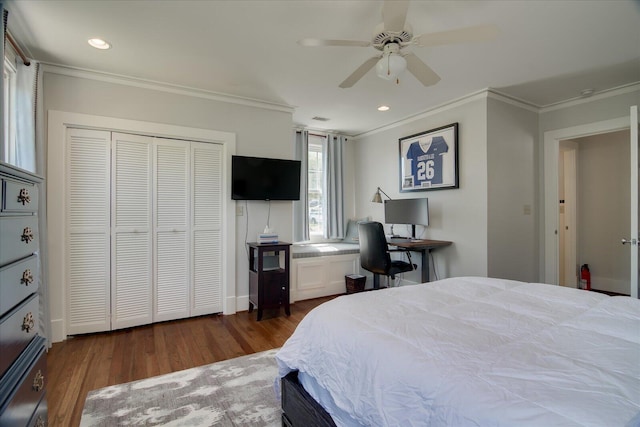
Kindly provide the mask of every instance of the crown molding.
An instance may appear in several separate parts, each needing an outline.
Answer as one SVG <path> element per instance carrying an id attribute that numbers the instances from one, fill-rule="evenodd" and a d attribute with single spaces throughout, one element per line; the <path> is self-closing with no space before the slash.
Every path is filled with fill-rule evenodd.
<path id="1" fill-rule="evenodd" d="M 293 106 L 255 99 L 236 96 L 183 86 L 132 77 L 86 69 L 79 68 L 44 62 L 41 62 L 44 72 L 72 77 L 81 78 L 123 85 L 181 95 L 253 107 L 289 113 L 293 114 L 294 108 Z"/>
<path id="2" fill-rule="evenodd" d="M 539 113 L 544 113 L 588 103 L 590 102 L 637 91 L 640 91 L 640 82 L 635 82 L 629 84 L 601 91 L 587 97 L 578 97 L 540 107 Z"/>
<path id="3" fill-rule="evenodd" d="M 488 89 L 483 89 L 439 105 L 414 115 L 408 116 L 400 120 L 371 130 L 351 136 L 356 139 L 367 137 L 382 132 L 419 120 L 438 114 L 444 111 L 459 107 L 470 102 L 473 102 L 478 100 L 487 99 L 488 95 Z"/>

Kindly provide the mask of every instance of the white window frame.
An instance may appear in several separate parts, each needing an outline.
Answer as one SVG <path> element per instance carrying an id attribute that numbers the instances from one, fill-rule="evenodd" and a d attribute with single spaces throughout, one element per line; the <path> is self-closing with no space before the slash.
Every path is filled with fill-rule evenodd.
<path id="1" fill-rule="evenodd" d="M 326 224 L 326 212 L 327 212 L 325 184 L 326 180 L 324 175 L 326 162 L 326 138 L 321 135 L 309 135 L 308 150 L 307 172 L 308 186 L 307 198 L 310 205 L 311 199 L 310 194 L 312 190 L 311 185 L 312 181 L 309 175 L 310 170 L 309 166 L 311 162 L 310 155 L 311 152 L 320 152 L 322 156 L 321 160 L 322 164 L 321 168 L 322 176 L 314 181 L 319 182 L 319 190 L 321 193 L 320 202 L 320 208 L 308 206 L 309 219 L 309 236 L 312 241 L 318 241 L 324 239 Z M 311 227 L 314 219 L 322 224 L 319 231 L 312 231 Z M 312 147 L 320 147 L 320 149 L 316 148 L 312 149 Z M 318 187 L 314 187 L 315 191 Z"/>

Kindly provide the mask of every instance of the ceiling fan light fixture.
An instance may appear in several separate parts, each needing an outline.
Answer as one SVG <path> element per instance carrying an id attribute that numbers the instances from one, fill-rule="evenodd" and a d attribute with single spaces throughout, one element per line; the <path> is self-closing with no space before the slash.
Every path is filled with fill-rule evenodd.
<path id="1" fill-rule="evenodd" d="M 376 74 L 381 78 L 385 80 L 396 80 L 399 75 L 407 69 L 407 63 L 405 58 L 395 53 L 385 53 L 377 63 L 376 66 Z"/>

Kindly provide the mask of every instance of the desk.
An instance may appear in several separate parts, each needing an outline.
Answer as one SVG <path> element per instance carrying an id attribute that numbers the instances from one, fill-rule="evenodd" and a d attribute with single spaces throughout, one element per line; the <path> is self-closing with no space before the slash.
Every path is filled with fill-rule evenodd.
<path id="1" fill-rule="evenodd" d="M 400 248 L 406 249 L 413 252 L 417 252 L 421 253 L 422 262 L 421 263 L 421 278 L 422 282 L 429 282 L 429 272 L 428 253 L 435 249 L 451 245 L 453 242 L 449 241 L 429 240 L 412 240 L 414 241 L 407 240 L 405 241 L 390 239 L 388 244 Z"/>

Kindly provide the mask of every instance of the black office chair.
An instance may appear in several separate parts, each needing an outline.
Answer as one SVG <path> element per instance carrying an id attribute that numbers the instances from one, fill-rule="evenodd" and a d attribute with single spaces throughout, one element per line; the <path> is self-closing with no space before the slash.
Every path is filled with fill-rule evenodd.
<path id="1" fill-rule="evenodd" d="M 378 222 L 361 222 L 359 225 L 360 260 L 362 268 L 366 269 L 374 274 L 374 280 L 373 289 L 379 289 L 380 285 L 380 275 L 390 276 L 394 280 L 396 274 L 402 273 L 414 270 L 417 267 L 411 263 L 411 257 L 409 251 L 403 249 L 389 250 L 386 238 L 382 224 Z M 391 260 L 390 252 L 406 252 L 409 262 L 398 260 Z"/>

